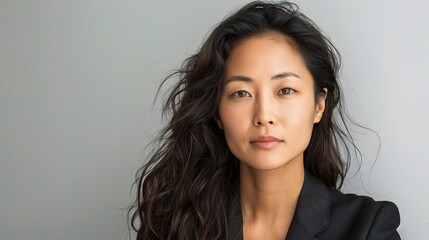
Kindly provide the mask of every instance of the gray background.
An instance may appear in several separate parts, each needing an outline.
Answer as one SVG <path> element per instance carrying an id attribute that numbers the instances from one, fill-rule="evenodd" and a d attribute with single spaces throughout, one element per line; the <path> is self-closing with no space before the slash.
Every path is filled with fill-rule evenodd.
<path id="1" fill-rule="evenodd" d="M 194 52 L 208 31 L 229 12 L 248 1 L 204 1 L 196 0 L 176 1 L 44 0 L 38 1 L 0 0 L 0 239 L 127 239 L 125 209 L 131 201 L 130 188 L 134 174 L 142 162 L 145 146 L 160 126 L 159 101 L 151 111 L 151 105 L 160 80 L 171 70 L 179 66 L 186 56 Z M 303 0 L 297 2 L 305 13 L 321 26 L 342 53 L 344 65 L 341 76 L 349 109 L 355 120 L 377 131 L 382 140 L 381 152 L 375 164 L 378 146 L 377 136 L 367 131 L 359 131 L 356 136 L 364 155 L 364 161 L 360 173 L 348 179 L 344 191 L 369 195 L 378 200 L 388 199 L 395 202 L 401 210 L 402 223 L 399 231 L 404 239 L 427 239 L 429 235 L 429 187 L 427 150 L 429 141 L 427 123 L 429 119 L 428 92 L 429 34 L 427 12 L 429 5 L 428 1 L 353 1 Z"/>

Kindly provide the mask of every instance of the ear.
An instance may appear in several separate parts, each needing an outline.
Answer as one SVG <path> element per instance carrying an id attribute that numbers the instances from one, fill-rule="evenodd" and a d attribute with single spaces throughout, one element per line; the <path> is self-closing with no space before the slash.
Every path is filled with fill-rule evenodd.
<path id="1" fill-rule="evenodd" d="M 314 123 L 319 123 L 323 115 L 323 113 L 325 109 L 325 103 L 327 96 L 328 90 L 327 88 L 323 88 L 324 92 L 322 96 L 318 97 L 316 100 L 316 110 L 315 114 Z"/>
<path id="2" fill-rule="evenodd" d="M 215 120 L 218 127 L 218 128 L 223 130 L 223 126 L 221 120 L 217 117 L 216 116 Z"/>

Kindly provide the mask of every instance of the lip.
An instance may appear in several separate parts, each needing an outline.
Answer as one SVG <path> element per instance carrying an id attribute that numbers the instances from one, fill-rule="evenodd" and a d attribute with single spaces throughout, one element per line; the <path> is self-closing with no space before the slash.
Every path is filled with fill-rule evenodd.
<path id="1" fill-rule="evenodd" d="M 271 136 L 260 136 L 250 141 L 251 144 L 257 148 L 265 150 L 269 150 L 275 147 L 283 141 L 275 137 Z"/>

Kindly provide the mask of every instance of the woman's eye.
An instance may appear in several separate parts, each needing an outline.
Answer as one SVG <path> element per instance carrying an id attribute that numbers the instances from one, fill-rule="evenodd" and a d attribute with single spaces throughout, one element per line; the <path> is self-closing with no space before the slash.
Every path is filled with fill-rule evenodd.
<path id="1" fill-rule="evenodd" d="M 291 88 L 283 88 L 279 90 L 278 95 L 289 95 L 295 92 L 296 91 Z"/>
<path id="2" fill-rule="evenodd" d="M 236 97 L 240 98 L 245 97 L 249 97 L 251 96 L 250 93 L 249 93 L 246 91 L 240 90 L 242 91 L 237 91 L 232 94 L 232 97 Z"/>

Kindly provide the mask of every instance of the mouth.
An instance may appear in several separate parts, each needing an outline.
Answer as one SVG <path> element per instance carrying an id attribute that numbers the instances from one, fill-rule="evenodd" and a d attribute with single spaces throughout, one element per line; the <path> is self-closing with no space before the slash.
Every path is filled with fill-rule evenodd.
<path id="1" fill-rule="evenodd" d="M 260 136 L 250 141 L 250 144 L 258 149 L 269 150 L 275 147 L 282 142 L 284 142 L 284 141 L 279 139 L 272 136 Z"/>

